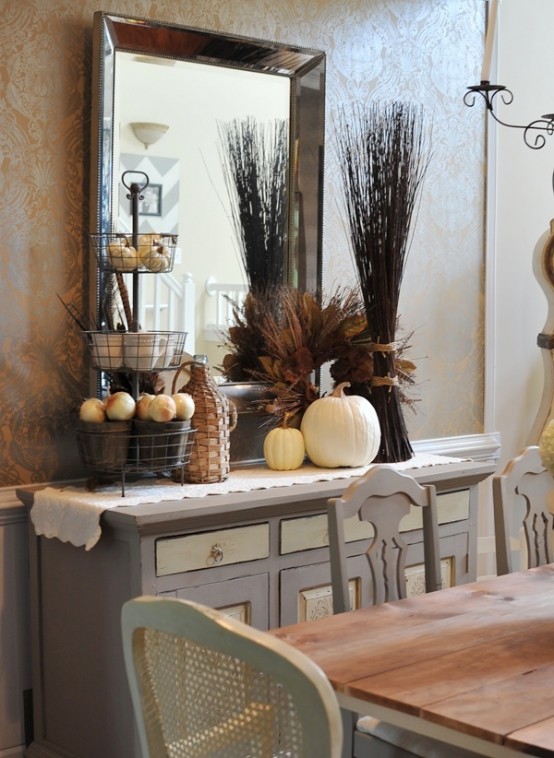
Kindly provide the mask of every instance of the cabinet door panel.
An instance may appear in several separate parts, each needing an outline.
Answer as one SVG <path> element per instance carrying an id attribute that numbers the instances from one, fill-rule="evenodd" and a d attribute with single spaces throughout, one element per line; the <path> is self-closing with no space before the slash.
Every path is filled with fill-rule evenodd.
<path id="1" fill-rule="evenodd" d="M 332 597 L 330 567 L 328 562 L 283 570 L 280 574 L 280 626 L 316 619 L 332 613 Z M 456 535 L 444 537 L 440 542 L 442 585 L 446 587 L 467 581 L 467 532 Z M 366 607 L 371 604 L 371 579 L 368 562 L 364 554 L 350 556 L 347 561 L 350 584 L 350 599 L 352 608 Z M 407 597 L 424 592 L 424 577 L 423 546 L 421 542 L 409 545 L 407 564 L 405 573 Z"/>
<path id="2" fill-rule="evenodd" d="M 248 577 L 244 577 L 187 588 L 161 594 L 190 600 L 220 610 L 224 613 L 262 630 L 267 630 L 269 626 L 269 579 L 268 574 L 259 574 Z"/>
<path id="3" fill-rule="evenodd" d="M 280 596 L 280 626 L 311 620 L 332 614 L 332 598 L 330 564 L 327 562 L 318 564 L 283 570 L 280 574 L 281 591 Z M 347 559 L 350 581 L 351 605 L 355 608 L 369 605 L 369 567 L 365 556 L 355 556 Z"/>

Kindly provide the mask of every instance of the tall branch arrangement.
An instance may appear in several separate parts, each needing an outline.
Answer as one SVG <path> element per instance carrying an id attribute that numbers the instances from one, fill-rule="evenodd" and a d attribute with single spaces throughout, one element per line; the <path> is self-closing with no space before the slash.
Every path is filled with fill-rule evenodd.
<path id="1" fill-rule="evenodd" d="M 371 381 L 354 385 L 350 391 L 369 397 L 380 419 L 382 436 L 381 445 L 376 462 L 395 462 L 410 459 L 413 453 L 408 437 L 400 403 L 399 384 L 394 358 L 398 348 L 395 338 L 401 282 L 410 245 L 413 222 L 429 160 L 422 110 L 403 103 L 395 102 L 387 105 L 371 104 L 366 109 L 356 108 L 348 117 L 343 113 L 338 134 L 338 155 L 343 178 L 346 215 L 350 233 L 351 245 L 367 319 L 367 328 L 372 340 L 373 374 Z"/>
<path id="2" fill-rule="evenodd" d="M 252 117 L 219 124 L 222 160 L 227 189 L 231 207 L 232 220 L 243 263 L 251 290 L 266 291 L 284 281 L 284 266 L 288 219 L 288 121 L 278 119 L 265 123 L 258 122 Z"/>

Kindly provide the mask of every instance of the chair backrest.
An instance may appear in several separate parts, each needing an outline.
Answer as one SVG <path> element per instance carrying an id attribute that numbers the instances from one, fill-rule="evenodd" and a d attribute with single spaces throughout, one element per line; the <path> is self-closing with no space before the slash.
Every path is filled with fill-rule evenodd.
<path id="1" fill-rule="evenodd" d="M 346 549 L 343 520 L 357 515 L 361 520 L 372 523 L 375 534 L 367 552 L 372 582 L 373 603 L 378 604 L 406 597 L 405 573 L 407 545 L 400 532 L 400 523 L 403 517 L 409 513 L 412 505 L 421 507 L 424 546 L 425 582 L 426 591 L 430 592 L 441 588 L 441 577 L 435 487 L 431 485 L 422 486 L 412 477 L 387 465 L 375 465 L 349 486 L 340 498 L 329 499 L 327 508 L 329 532 L 333 602 L 334 613 L 350 610 Z"/>
<path id="2" fill-rule="evenodd" d="M 265 632 L 259 631 L 210 608 L 185 600 L 144 596 L 126 602 L 122 609 L 122 631 L 125 662 L 144 758 L 241 758 L 246 755 L 267 758 L 278 756 L 297 758 L 339 758 L 342 745 L 342 726 L 340 712 L 334 691 L 321 669 L 301 652 Z"/>
<path id="3" fill-rule="evenodd" d="M 522 522 L 517 518 L 517 526 L 522 527 L 526 545 L 528 567 L 532 568 L 549 563 L 554 562 L 553 542 L 554 515 L 549 512 L 548 502 L 549 496 L 554 498 L 554 477 L 544 466 L 541 460 L 538 446 L 531 446 L 526 448 L 516 457 L 509 461 L 502 473 L 494 475 L 492 480 L 496 551 L 497 573 L 500 575 L 512 572 L 511 537 L 515 525 L 518 499 L 522 505 Z"/>

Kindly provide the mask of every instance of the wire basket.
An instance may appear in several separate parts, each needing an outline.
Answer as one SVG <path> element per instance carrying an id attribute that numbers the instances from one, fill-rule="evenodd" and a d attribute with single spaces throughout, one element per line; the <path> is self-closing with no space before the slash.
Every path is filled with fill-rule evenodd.
<path id="1" fill-rule="evenodd" d="M 92 364 L 95 369 L 107 371 L 127 370 L 136 371 L 151 371 L 179 369 L 186 355 L 185 345 L 188 332 L 168 331 L 143 332 L 92 331 L 84 331 L 83 335 L 87 344 L 92 360 Z"/>
<path id="2" fill-rule="evenodd" d="M 119 233 L 90 234 L 90 242 L 100 270 L 115 273 L 127 273 L 131 272 L 146 273 L 167 273 L 173 270 L 177 240 L 177 235 L 147 233 L 138 235 L 137 245 L 133 246 L 133 234 Z"/>
<path id="3" fill-rule="evenodd" d="M 122 478 L 122 496 L 125 492 L 125 477 L 127 473 L 139 472 L 162 473 L 180 473 L 181 483 L 184 483 L 184 468 L 189 461 L 195 430 L 190 425 L 190 421 L 172 421 L 167 423 L 145 422 L 134 420 L 127 422 L 106 422 L 97 424 L 80 422 L 77 431 L 78 444 L 83 463 L 95 473 L 116 475 Z"/>
<path id="4" fill-rule="evenodd" d="M 133 421 L 134 439 L 136 443 L 137 462 L 142 466 L 154 471 L 161 470 L 170 470 L 188 461 L 193 438 L 190 421 L 173 421 L 165 423 L 135 420 Z"/>
<path id="5" fill-rule="evenodd" d="M 123 422 L 114 421 L 101 423 L 90 423 L 81 421 L 77 431 L 77 435 L 82 461 L 93 470 L 105 472 L 114 472 L 119 473 L 127 463 L 130 444 L 132 437 L 132 425 L 131 421 Z"/>

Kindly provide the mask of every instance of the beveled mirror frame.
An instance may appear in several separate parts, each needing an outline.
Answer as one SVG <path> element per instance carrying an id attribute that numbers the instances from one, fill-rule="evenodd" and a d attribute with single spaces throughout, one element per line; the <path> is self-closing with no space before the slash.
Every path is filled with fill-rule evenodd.
<path id="1" fill-rule="evenodd" d="M 289 226 L 286 268 L 288 283 L 306 291 L 319 292 L 321 287 L 325 84 L 325 54 L 319 51 L 156 21 L 150 19 L 118 15 L 98 10 L 94 15 L 93 36 L 93 66 L 91 170 L 91 233 L 108 233 L 114 231 L 114 157 L 113 153 L 115 66 L 115 53 L 119 51 L 260 72 L 270 75 L 288 77 L 291 83 L 289 165 Z M 92 302 L 99 302 L 101 282 L 96 270 L 96 262 L 91 255 L 90 281 Z"/>

